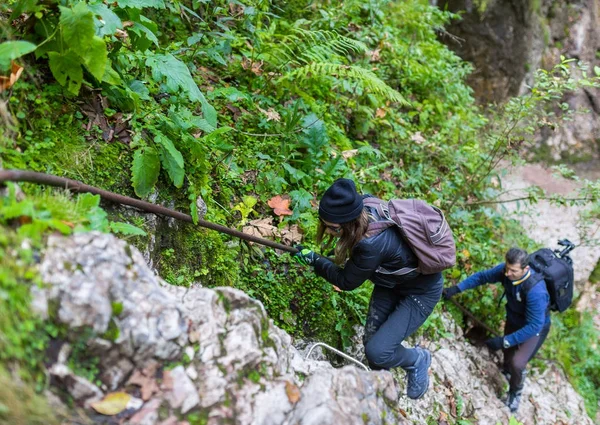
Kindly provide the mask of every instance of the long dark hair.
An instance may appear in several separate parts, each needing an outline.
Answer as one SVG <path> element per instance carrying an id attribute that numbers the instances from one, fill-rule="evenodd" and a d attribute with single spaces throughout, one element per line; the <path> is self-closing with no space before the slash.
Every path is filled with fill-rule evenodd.
<path id="1" fill-rule="evenodd" d="M 329 249 L 335 241 L 335 263 L 339 265 L 343 264 L 349 258 L 352 251 L 356 244 L 365 237 L 368 228 L 369 218 L 367 211 L 364 208 L 359 217 L 349 222 L 341 224 L 341 231 L 339 239 L 325 234 L 327 227 L 321 220 L 317 232 L 316 240 L 320 246 L 325 240 L 325 243 L 322 247 L 324 253 Z"/>

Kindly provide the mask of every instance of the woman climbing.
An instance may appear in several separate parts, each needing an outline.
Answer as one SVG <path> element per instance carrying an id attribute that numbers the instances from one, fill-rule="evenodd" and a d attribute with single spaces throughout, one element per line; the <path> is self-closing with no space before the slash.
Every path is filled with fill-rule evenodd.
<path id="1" fill-rule="evenodd" d="M 419 328 L 431 313 L 441 296 L 443 285 L 442 273 L 424 275 L 417 271 L 417 257 L 402 237 L 396 225 L 374 233 L 372 224 L 385 219 L 380 216 L 379 209 L 371 206 L 373 198 L 369 195 L 362 195 L 357 192 L 354 182 L 348 179 L 338 179 L 324 194 L 319 205 L 320 223 L 317 234 L 317 243 L 337 241 L 335 248 L 335 263 L 299 245 L 296 257 L 301 263 L 314 267 L 315 272 L 339 289 L 349 291 L 357 288 L 367 280 L 373 281 L 374 285 L 367 316 L 363 343 L 367 359 L 372 370 L 400 367 L 407 373 L 407 396 L 413 399 L 421 398 L 427 390 L 429 383 L 428 370 L 431 363 L 430 351 L 420 347 L 408 348 L 401 343 Z M 389 270 L 401 271 L 401 274 L 390 274 Z"/>

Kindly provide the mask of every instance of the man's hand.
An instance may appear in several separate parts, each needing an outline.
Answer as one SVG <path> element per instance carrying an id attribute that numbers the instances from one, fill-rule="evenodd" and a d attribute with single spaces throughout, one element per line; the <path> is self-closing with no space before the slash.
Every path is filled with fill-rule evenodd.
<path id="1" fill-rule="evenodd" d="M 485 343 L 491 351 L 496 351 L 502 348 L 503 348 L 503 337 L 498 336 L 487 340 L 486 339 Z"/>
<path id="2" fill-rule="evenodd" d="M 317 254 L 311 250 L 301 245 L 297 245 L 298 252 L 294 255 L 294 259 L 299 263 L 303 265 L 313 265 L 318 258 Z"/>
<path id="3" fill-rule="evenodd" d="M 448 288 L 444 288 L 442 294 L 443 298 L 446 300 L 450 299 L 451 298 L 456 295 L 456 294 L 461 292 L 460 288 L 456 285 Z"/>

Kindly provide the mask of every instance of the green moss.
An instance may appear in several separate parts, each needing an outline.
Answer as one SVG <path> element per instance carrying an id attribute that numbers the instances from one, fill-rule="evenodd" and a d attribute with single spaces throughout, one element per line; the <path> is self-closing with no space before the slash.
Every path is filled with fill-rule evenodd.
<path id="1" fill-rule="evenodd" d="M 214 231 L 200 228 L 192 224 L 180 222 L 174 230 L 165 225 L 161 226 L 157 234 L 157 245 L 169 247 L 158 254 L 157 267 L 160 275 L 171 284 L 187 286 L 196 281 L 200 282 L 205 286 L 211 287 L 222 286 L 233 286 L 236 281 L 239 266 L 235 260 L 236 251 L 226 247 L 226 237 Z"/>
<path id="2" fill-rule="evenodd" d="M 49 406 L 47 400 L 42 396 L 37 394 L 31 386 L 24 383 L 20 383 L 14 380 L 4 368 L 0 364 L 0 423 L 14 425 L 57 425 L 61 423 L 55 415 L 54 408 Z"/>
<path id="3" fill-rule="evenodd" d="M 593 270 L 591 274 L 590 273 L 589 281 L 594 284 L 600 283 L 600 260 L 599 260 Z"/>

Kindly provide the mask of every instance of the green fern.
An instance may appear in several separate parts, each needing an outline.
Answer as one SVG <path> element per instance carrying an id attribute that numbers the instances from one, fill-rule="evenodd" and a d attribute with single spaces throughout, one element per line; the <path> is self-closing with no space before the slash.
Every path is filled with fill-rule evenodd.
<path id="1" fill-rule="evenodd" d="M 289 80 L 305 80 L 311 78 L 317 78 L 330 75 L 339 78 L 344 78 L 353 80 L 362 86 L 365 92 L 369 92 L 379 97 L 407 106 L 410 104 L 400 93 L 389 86 L 371 71 L 357 66 L 323 62 L 313 62 L 292 71 L 286 74 L 282 77 L 282 81 Z"/>
<path id="2" fill-rule="evenodd" d="M 288 65 L 295 66 L 300 66 L 308 64 L 312 62 L 340 62 L 345 61 L 348 55 L 367 52 L 367 48 L 364 43 L 341 35 L 334 31 L 316 30 L 306 30 L 298 28 L 293 28 L 292 34 L 286 35 L 278 40 L 276 44 L 270 44 L 266 50 L 262 53 L 261 57 L 268 62 L 276 66 L 281 67 Z"/>

